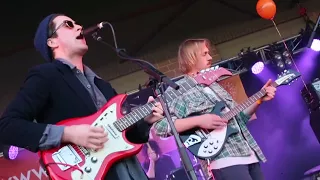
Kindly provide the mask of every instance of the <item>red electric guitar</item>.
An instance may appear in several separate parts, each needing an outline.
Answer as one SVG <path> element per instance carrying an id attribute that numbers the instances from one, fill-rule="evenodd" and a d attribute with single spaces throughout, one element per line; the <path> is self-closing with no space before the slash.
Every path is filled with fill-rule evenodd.
<path id="1" fill-rule="evenodd" d="M 156 98 L 154 102 L 146 104 L 135 109 L 131 112 L 125 115 L 121 114 L 121 108 L 122 104 L 125 100 L 127 95 L 124 94 L 116 96 L 109 101 L 96 113 L 86 117 L 73 118 L 61 121 L 57 124 L 67 126 L 83 124 L 89 124 L 93 126 L 102 126 L 108 134 L 108 141 L 104 144 L 104 148 L 98 151 L 94 151 L 89 149 L 72 144 L 63 144 L 59 147 L 44 151 L 39 152 L 40 157 L 45 168 L 49 176 L 54 180 L 68 179 L 79 180 L 100 180 L 105 176 L 112 164 L 119 160 L 135 155 L 141 150 L 142 146 L 141 144 L 134 144 L 128 141 L 125 136 L 126 130 L 139 121 L 151 113 L 155 102 L 159 101 Z M 233 74 L 223 68 L 211 68 L 201 72 L 192 78 L 186 78 L 187 80 L 182 84 L 178 90 L 168 90 L 164 95 L 167 101 L 170 102 L 177 97 L 184 93 L 198 84 L 210 85 L 222 76 L 230 76 Z"/>

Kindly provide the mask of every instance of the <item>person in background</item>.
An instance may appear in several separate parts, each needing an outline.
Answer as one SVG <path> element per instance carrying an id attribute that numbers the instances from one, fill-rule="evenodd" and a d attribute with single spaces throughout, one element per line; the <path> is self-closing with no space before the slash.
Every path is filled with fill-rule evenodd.
<path id="1" fill-rule="evenodd" d="M 153 140 L 148 141 L 143 147 L 142 152 L 145 158 L 145 160 L 143 163 L 143 167 L 145 170 L 147 175 L 150 180 L 165 180 L 172 170 L 176 169 L 175 165 L 170 156 L 167 155 L 162 153 L 160 148 L 157 142 Z"/>

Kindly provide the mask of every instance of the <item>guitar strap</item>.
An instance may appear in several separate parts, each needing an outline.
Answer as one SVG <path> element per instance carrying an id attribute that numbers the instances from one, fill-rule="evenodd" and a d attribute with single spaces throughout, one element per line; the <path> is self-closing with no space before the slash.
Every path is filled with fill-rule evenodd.
<path id="1" fill-rule="evenodd" d="M 208 87 L 204 87 L 202 92 L 200 89 L 200 91 L 211 103 L 216 104 L 216 102 L 209 97 L 208 94 L 209 94 L 215 97 L 216 100 L 217 98 L 217 101 L 221 101 L 225 102 L 226 108 L 228 108 L 224 110 L 229 110 L 230 108 L 228 104 L 226 99 L 220 96 L 219 93 L 215 92 L 216 91 L 212 88 Z"/>

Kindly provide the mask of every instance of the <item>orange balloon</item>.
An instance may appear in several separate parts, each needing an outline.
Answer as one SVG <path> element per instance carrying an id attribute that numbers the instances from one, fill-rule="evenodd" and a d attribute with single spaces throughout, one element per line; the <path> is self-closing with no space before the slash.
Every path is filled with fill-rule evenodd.
<path id="1" fill-rule="evenodd" d="M 265 19 L 272 20 L 274 17 L 276 13 L 276 5 L 273 0 L 259 0 L 256 5 L 256 10 L 259 15 L 263 18 Z"/>

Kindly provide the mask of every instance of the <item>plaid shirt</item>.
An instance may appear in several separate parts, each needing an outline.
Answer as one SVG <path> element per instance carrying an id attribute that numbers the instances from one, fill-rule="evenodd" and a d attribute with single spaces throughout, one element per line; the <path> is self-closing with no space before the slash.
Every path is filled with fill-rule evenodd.
<path id="1" fill-rule="evenodd" d="M 205 87 L 201 85 L 198 85 L 189 90 L 181 96 L 180 96 L 169 103 L 169 108 L 171 115 L 173 121 L 179 119 L 187 117 L 193 113 L 207 113 L 211 112 L 215 105 L 219 100 L 214 94 L 218 94 L 218 96 L 227 104 L 228 108 L 233 108 L 236 104 L 233 100 L 230 94 L 226 91 L 217 83 L 214 83 L 209 86 L 211 94 L 205 91 Z M 250 147 L 256 154 L 259 160 L 265 162 L 266 159 L 262 152 L 260 148 L 247 128 L 246 124 L 249 120 L 251 118 L 242 112 L 228 121 L 228 125 L 233 128 L 238 129 L 238 133 L 233 135 L 229 136 L 222 150 L 219 155 L 215 157 L 214 161 L 215 160 L 226 157 L 241 157 L 250 156 Z M 171 131 L 166 119 L 164 119 L 155 123 L 154 128 L 158 136 L 165 137 L 171 135 Z M 187 76 L 175 83 L 182 84 Z"/>

